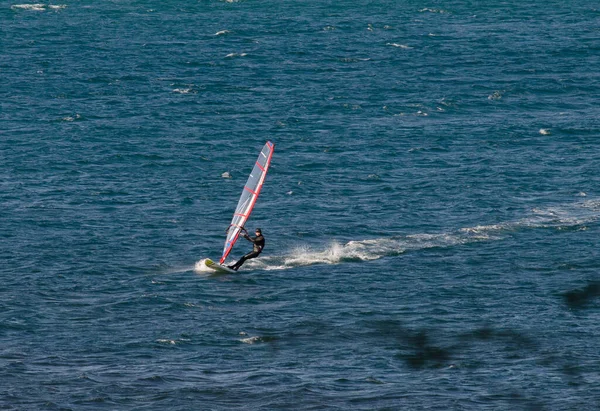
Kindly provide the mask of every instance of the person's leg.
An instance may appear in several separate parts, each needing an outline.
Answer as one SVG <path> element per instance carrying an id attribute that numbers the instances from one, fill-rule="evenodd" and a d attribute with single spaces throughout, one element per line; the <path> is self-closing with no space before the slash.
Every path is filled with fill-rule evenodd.
<path id="1" fill-rule="evenodd" d="M 236 271 L 243 265 L 245 261 L 249 259 L 255 258 L 261 253 L 255 252 L 251 252 L 247 254 L 240 258 L 240 260 L 234 264 L 231 268 Z"/>
<path id="2" fill-rule="evenodd" d="M 245 255 L 241 257 L 236 263 L 228 267 L 236 271 L 242 266 L 246 259 L 246 257 Z"/>
<path id="3" fill-rule="evenodd" d="M 237 261 L 234 263 L 230 265 L 228 265 L 228 268 L 234 269 L 235 271 L 235 267 L 242 261 L 244 257 L 241 258 Z"/>

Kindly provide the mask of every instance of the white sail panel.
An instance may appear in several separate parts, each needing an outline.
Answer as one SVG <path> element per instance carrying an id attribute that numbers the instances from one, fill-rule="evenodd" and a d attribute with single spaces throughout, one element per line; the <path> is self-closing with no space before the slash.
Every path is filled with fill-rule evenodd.
<path id="1" fill-rule="evenodd" d="M 272 158 L 274 146 L 272 142 L 267 141 L 260 153 L 251 173 L 245 185 L 235 211 L 233 218 L 229 227 L 220 264 L 223 264 L 233 247 L 238 238 L 241 231 L 249 217 L 255 204 L 263 184 Z"/>

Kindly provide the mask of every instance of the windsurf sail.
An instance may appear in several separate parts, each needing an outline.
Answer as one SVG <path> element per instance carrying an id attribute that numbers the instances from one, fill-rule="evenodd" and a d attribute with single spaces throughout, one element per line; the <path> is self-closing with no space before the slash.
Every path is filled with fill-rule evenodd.
<path id="1" fill-rule="evenodd" d="M 222 265 L 231 251 L 238 238 L 240 233 L 249 217 L 253 209 L 264 182 L 271 160 L 273 154 L 274 146 L 273 142 L 267 141 L 261 151 L 250 175 L 245 185 L 238 203 L 232 220 L 228 230 L 223 252 L 220 262 Z"/>

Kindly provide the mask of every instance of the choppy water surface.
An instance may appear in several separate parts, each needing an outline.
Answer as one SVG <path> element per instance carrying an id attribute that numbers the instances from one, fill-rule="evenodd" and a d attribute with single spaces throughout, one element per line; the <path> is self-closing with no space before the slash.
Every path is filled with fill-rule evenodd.
<path id="1" fill-rule="evenodd" d="M 600 407 L 599 305 L 600 285 L 597 239 L 600 231 L 599 136 L 600 11 L 594 2 L 529 4 L 518 3 L 446 5 L 413 1 L 351 2 L 234 1 L 164 2 L 67 2 L 57 3 L 1 3 L 0 200 L 2 211 L 0 286 L 0 406 L 5 409 L 528 409 L 592 409 Z M 220 257 L 225 230 L 254 159 L 267 139 L 276 144 L 271 170 L 249 224 L 263 229 L 268 243 L 261 258 L 248 262 L 237 275 L 216 276 L 200 267 L 200 259 Z M 231 255 L 235 259 L 251 248 L 242 239 Z"/>

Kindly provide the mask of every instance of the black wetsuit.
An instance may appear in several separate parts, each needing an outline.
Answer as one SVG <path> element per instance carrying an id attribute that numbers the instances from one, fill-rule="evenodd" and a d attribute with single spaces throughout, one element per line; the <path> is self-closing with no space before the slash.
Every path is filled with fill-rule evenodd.
<path id="1" fill-rule="evenodd" d="M 265 240 L 262 234 L 252 238 L 245 233 L 244 238 L 253 243 L 253 251 L 247 254 L 240 258 L 241 259 L 229 267 L 236 271 L 243 265 L 246 260 L 258 257 L 262 251 L 265 244 Z"/>

